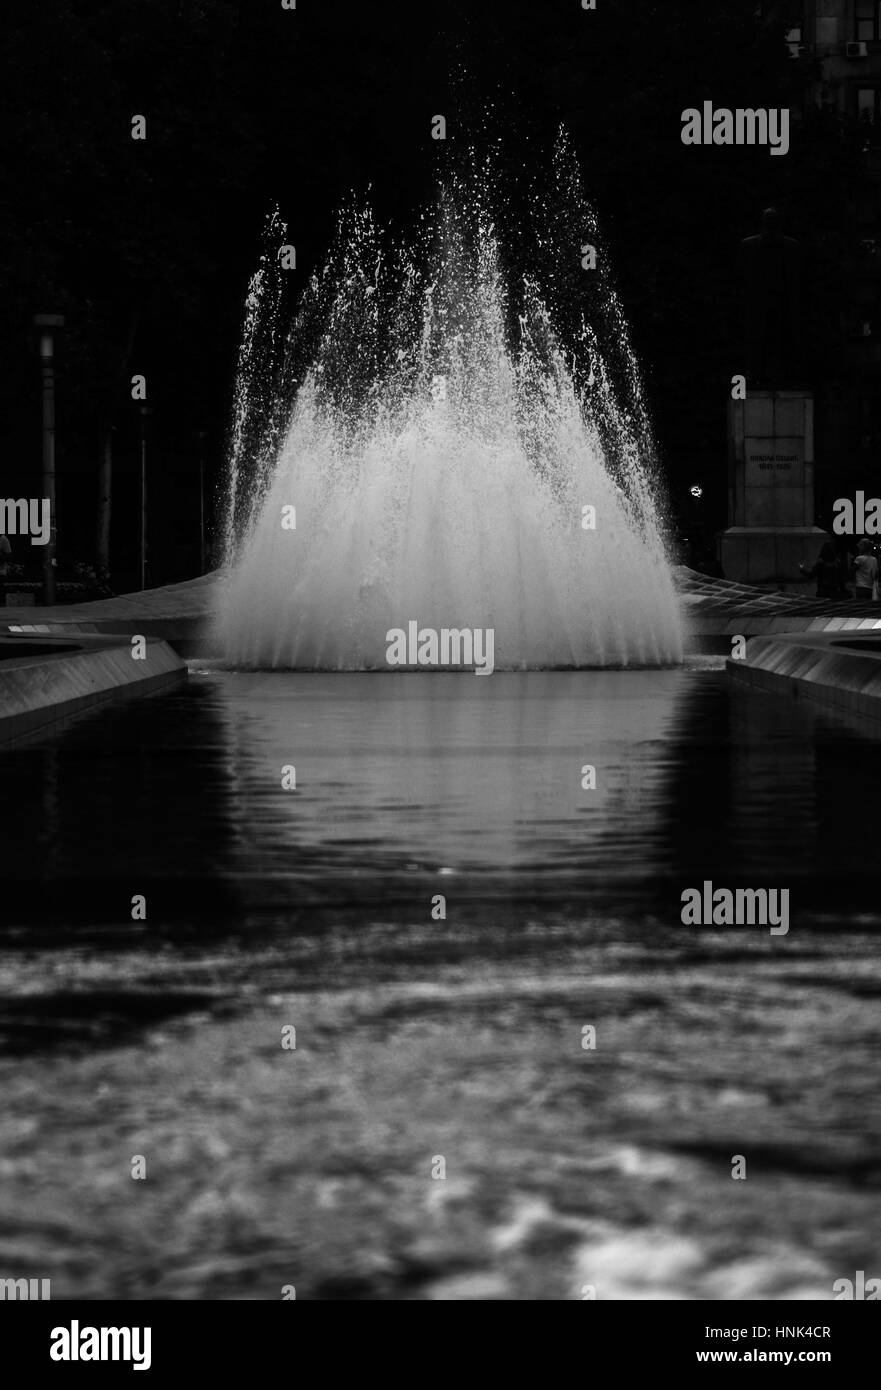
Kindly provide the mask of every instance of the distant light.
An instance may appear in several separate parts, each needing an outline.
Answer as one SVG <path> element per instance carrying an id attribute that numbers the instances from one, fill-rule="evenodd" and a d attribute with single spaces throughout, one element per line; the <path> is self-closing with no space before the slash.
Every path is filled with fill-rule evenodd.
<path id="1" fill-rule="evenodd" d="M 691 486 L 689 490 L 692 497 L 699 500 L 703 495 L 703 488 L 699 485 L 696 484 Z"/>

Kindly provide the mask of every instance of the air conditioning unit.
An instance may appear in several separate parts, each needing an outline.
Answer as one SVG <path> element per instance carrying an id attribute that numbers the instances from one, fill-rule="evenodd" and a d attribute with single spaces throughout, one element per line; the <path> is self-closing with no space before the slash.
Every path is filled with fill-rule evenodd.
<path id="1" fill-rule="evenodd" d="M 868 47 L 866 42 L 862 41 L 846 42 L 845 48 L 846 58 L 851 59 L 864 58 L 868 56 Z"/>
<path id="2" fill-rule="evenodd" d="M 862 239 L 860 243 L 861 250 L 866 254 L 871 255 L 876 255 L 878 248 L 878 243 L 876 239 Z"/>

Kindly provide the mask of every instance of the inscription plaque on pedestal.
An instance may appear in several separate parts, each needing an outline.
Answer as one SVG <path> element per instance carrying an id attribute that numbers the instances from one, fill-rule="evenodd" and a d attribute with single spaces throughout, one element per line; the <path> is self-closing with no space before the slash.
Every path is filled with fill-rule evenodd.
<path id="1" fill-rule="evenodd" d="M 805 390 L 751 390 L 744 401 L 729 402 L 729 514 L 732 524 L 722 537 L 722 564 L 726 577 L 741 582 L 761 584 L 784 584 L 800 581 L 799 564 L 812 565 L 826 534 L 814 526 L 813 463 L 813 394 Z"/>
<path id="2" fill-rule="evenodd" d="M 799 563 L 811 567 L 827 534 L 814 526 L 814 404 L 812 392 L 802 386 L 802 308 L 804 269 L 800 243 L 784 234 L 775 208 L 764 210 L 761 234 L 744 239 L 740 248 L 740 286 L 744 320 L 740 371 L 746 373 L 746 398 L 729 401 L 729 528 L 722 535 L 721 560 L 725 577 L 740 582 L 781 586 L 800 582 Z"/>

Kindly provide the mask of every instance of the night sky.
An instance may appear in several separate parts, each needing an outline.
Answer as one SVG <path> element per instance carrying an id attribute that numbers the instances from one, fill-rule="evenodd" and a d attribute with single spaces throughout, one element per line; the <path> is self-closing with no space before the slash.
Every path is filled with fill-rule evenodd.
<path id="1" fill-rule="evenodd" d="M 370 193 L 379 220 L 406 231 L 449 159 L 490 125 L 514 171 L 542 168 L 560 123 L 570 131 L 600 223 L 645 376 L 662 463 L 675 504 L 695 479 L 706 487 L 704 523 L 724 526 L 725 412 L 731 374 L 738 370 L 742 333 L 736 270 L 738 241 L 758 229 L 762 206 L 776 202 L 788 232 L 808 241 L 813 292 L 807 335 L 813 376 L 828 382 L 836 371 L 835 305 L 840 293 L 845 194 L 855 142 L 833 117 L 814 117 L 798 130 L 786 160 L 758 148 L 687 148 L 680 140 L 682 110 L 710 98 L 719 106 L 775 106 L 796 100 L 781 26 L 759 26 L 752 0 L 699 5 L 600 0 L 594 12 L 571 0 L 475 5 L 456 0 L 436 6 L 303 0 L 290 12 L 276 0 L 112 0 L 8 0 L 3 12 L 4 118 L 0 126 L 0 282 L 5 310 L 0 326 L 0 451 L 6 495 L 32 494 L 39 467 L 39 373 L 28 330 L 33 312 L 62 312 L 68 325 L 59 347 L 59 565 L 93 555 L 97 464 L 108 424 L 114 443 L 113 568 L 120 588 L 136 544 L 136 409 L 130 398 L 130 375 L 144 372 L 152 411 L 151 472 L 153 583 L 184 577 L 198 565 L 198 430 L 206 431 L 209 476 L 221 479 L 245 289 L 256 262 L 264 218 L 276 202 L 290 227 L 300 284 L 321 260 L 348 192 Z M 448 141 L 431 140 L 431 117 L 447 117 Z M 134 114 L 147 117 L 147 140 L 130 139 Z"/>

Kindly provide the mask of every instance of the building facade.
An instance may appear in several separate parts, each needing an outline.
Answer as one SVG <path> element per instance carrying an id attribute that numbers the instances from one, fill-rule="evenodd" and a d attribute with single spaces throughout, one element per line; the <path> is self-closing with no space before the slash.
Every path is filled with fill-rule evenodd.
<path id="1" fill-rule="evenodd" d="M 830 530 L 833 499 L 863 488 L 881 496 L 881 0 L 783 0 L 767 7 L 767 17 L 776 24 L 783 22 L 801 106 L 793 109 L 794 120 L 804 119 L 813 108 L 829 110 L 857 127 L 859 152 L 841 212 L 840 241 L 842 292 L 831 309 L 828 334 L 835 342 L 834 362 L 827 360 L 813 383 L 816 395 L 816 521 Z M 803 234 L 810 254 L 810 231 Z"/>

